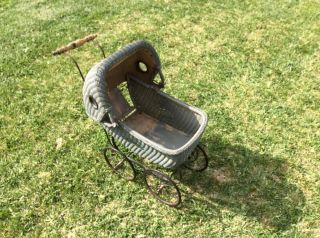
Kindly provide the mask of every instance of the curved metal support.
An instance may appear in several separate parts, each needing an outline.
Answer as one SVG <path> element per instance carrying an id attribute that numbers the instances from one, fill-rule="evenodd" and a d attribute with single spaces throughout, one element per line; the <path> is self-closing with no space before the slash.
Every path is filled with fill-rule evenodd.
<path id="1" fill-rule="evenodd" d="M 96 38 L 94 41 L 94 42 L 98 47 L 100 50 L 102 54 L 103 58 L 103 59 L 107 57 L 106 56 L 105 52 L 103 48 L 100 44 Z"/>
<path id="2" fill-rule="evenodd" d="M 111 158 L 107 157 L 106 152 L 108 148 L 104 149 L 104 154 L 106 162 L 113 172 L 126 179 L 131 181 L 136 177 L 137 167 L 142 169 L 144 183 L 149 193 L 155 197 L 160 202 L 172 207 L 176 207 L 180 205 L 182 200 L 181 197 L 181 192 L 175 181 L 173 179 L 176 174 L 180 180 L 182 177 L 182 169 L 184 168 L 199 172 L 205 170 L 208 166 L 208 157 L 204 149 L 199 144 L 195 149 L 188 159 L 188 163 L 182 165 L 181 167 L 177 168 L 169 175 L 154 169 L 148 168 L 143 164 L 126 155 L 120 149 L 115 139 L 112 135 L 108 134 L 107 130 L 103 128 L 110 146 L 109 145 L 109 150 L 111 150 Z"/>
<path id="3" fill-rule="evenodd" d="M 78 63 L 77 62 L 70 54 L 66 53 L 64 54 L 66 55 L 70 58 L 77 68 L 81 77 L 84 83 L 85 79 L 85 78 L 80 68 Z"/>
<path id="4" fill-rule="evenodd" d="M 106 136 L 109 143 L 110 144 L 112 145 L 112 143 L 108 133 L 107 132 L 105 128 L 103 128 L 104 131 Z"/>
<path id="5" fill-rule="evenodd" d="M 113 146 L 119 150 L 120 150 L 118 146 L 115 141 L 114 137 L 111 137 L 111 141 Z"/>
<path id="6" fill-rule="evenodd" d="M 109 144 L 121 152 L 121 150 L 117 144 L 114 137 L 109 135 L 105 128 L 103 128 L 107 138 Z M 133 159 L 128 156 L 126 156 L 129 161 L 133 164 L 136 165 L 144 170 L 147 169 L 143 164 Z"/>
<path id="7" fill-rule="evenodd" d="M 176 174 L 181 181 L 182 178 L 182 173 L 181 168 L 177 168 L 179 169 L 175 169 L 170 175 L 170 178 L 173 178 Z"/>

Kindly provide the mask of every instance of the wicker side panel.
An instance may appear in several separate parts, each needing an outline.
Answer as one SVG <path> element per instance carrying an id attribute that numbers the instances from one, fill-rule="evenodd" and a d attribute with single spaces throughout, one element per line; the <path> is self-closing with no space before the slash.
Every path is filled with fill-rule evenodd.
<path id="1" fill-rule="evenodd" d="M 103 119 L 105 115 L 108 111 L 110 107 L 110 103 L 106 98 L 106 94 L 105 90 L 104 90 L 107 85 L 106 86 L 106 81 L 103 81 L 97 82 L 96 78 L 98 77 L 100 71 L 101 66 L 98 64 L 91 68 L 91 69 L 88 73 L 85 80 L 83 87 L 83 100 L 86 112 L 88 116 L 99 122 Z M 92 99 L 97 103 L 98 108 L 92 103 Z M 90 97 L 93 98 L 90 100 Z"/>
<path id="2" fill-rule="evenodd" d="M 137 139 L 124 129 L 120 126 L 112 128 L 105 126 L 104 127 L 108 132 L 110 134 L 119 142 L 127 148 L 137 155 L 154 163 L 163 166 L 163 167 L 172 169 L 178 167 L 185 162 L 187 158 L 195 148 L 199 141 L 196 141 L 195 143 L 182 153 L 175 155 L 169 155 L 165 154 L 154 148 L 146 144 L 142 141 Z"/>
<path id="3" fill-rule="evenodd" d="M 201 116 L 189 109 L 187 105 L 183 105 L 178 104 L 175 100 L 171 100 L 171 98 L 160 93 L 156 90 L 134 79 L 130 79 L 128 82 L 128 85 L 132 100 L 138 110 L 140 110 L 151 116 L 160 120 L 192 136 L 199 129 L 201 122 Z"/>

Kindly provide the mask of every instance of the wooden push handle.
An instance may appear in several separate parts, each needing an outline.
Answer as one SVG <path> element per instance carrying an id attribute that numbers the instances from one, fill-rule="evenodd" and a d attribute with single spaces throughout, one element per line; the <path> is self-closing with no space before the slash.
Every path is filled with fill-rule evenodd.
<path id="1" fill-rule="evenodd" d="M 80 39 L 76 40 L 72 42 L 67 45 L 57 49 L 51 53 L 54 55 L 58 55 L 66 52 L 79 47 L 83 45 L 88 42 L 93 41 L 97 36 L 97 34 L 92 34 Z"/>

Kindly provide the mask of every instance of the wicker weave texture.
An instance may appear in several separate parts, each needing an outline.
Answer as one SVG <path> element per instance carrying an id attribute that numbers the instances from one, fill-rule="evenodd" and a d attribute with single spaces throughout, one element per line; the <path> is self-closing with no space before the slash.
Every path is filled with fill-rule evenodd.
<path id="1" fill-rule="evenodd" d="M 86 77 L 83 89 L 83 98 L 86 111 L 89 117 L 100 123 L 115 139 L 136 154 L 143 158 L 167 168 L 176 168 L 185 162 L 197 145 L 202 135 L 207 124 L 207 115 L 199 109 L 188 105 L 160 91 L 155 85 L 145 83 L 138 79 L 130 75 L 127 76 L 127 85 L 135 110 L 143 113 L 175 130 L 177 130 L 185 135 L 189 139 L 182 146 L 178 146 L 174 149 L 163 146 L 155 140 L 151 140 L 142 134 L 129 128 L 126 123 L 130 116 L 118 121 L 112 121 L 112 104 L 108 95 L 108 87 L 106 77 L 108 71 L 115 65 L 121 63 L 122 59 L 130 54 L 134 54 L 137 49 L 146 48 L 150 50 L 155 58 L 159 68 L 159 73 L 161 73 L 160 66 L 160 61 L 157 54 L 151 45 L 144 41 L 138 41 L 130 44 L 93 67 L 89 72 Z"/>
<path id="2" fill-rule="evenodd" d="M 83 99 L 87 115 L 94 120 L 98 122 L 106 121 L 106 118 L 115 126 L 116 121 L 113 120 L 113 112 L 111 106 L 110 100 L 107 94 L 108 88 L 106 77 L 108 72 L 116 65 L 120 63 L 125 58 L 133 54 L 141 49 L 145 49 L 149 51 L 152 55 L 157 65 L 159 72 L 161 72 L 161 64 L 158 55 L 155 50 L 148 42 L 140 40 L 129 44 L 94 66 L 88 73 L 85 79 L 83 90 Z M 97 109 L 95 106 L 91 101 L 95 101 L 97 105 Z M 107 118 L 108 114 L 110 118 Z"/>
<path id="3" fill-rule="evenodd" d="M 125 122 L 120 122 L 118 127 L 111 128 L 113 127 L 104 126 L 106 130 L 122 144 L 136 154 L 154 163 L 156 163 L 166 168 L 174 168 L 178 167 L 185 162 L 188 157 L 196 147 L 199 141 L 207 123 L 207 117 L 205 113 L 198 109 L 190 106 L 166 94 L 138 81 L 137 79 L 129 79 L 128 82 L 129 91 L 133 102 L 137 110 L 145 113 L 156 119 L 168 124 L 190 136 L 191 138 L 188 145 L 183 148 L 168 151 L 156 143 L 152 143 L 146 139 L 143 135 L 134 134 L 124 126 Z"/>

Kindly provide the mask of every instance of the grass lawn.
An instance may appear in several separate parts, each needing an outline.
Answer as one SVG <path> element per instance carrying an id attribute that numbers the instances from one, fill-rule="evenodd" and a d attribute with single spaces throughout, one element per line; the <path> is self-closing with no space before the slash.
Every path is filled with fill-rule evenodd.
<path id="1" fill-rule="evenodd" d="M 0 0 L 0 237 L 101 237 L 320 237 L 320 2 L 292 0 L 280 1 L 259 0 L 255 1 L 169 1 L 106 1 L 72 0 L 42 1 L 22 1 Z M 164 91 L 188 103 L 199 107 L 208 113 L 209 123 L 202 140 L 210 156 L 209 170 L 201 174 L 188 173 L 177 183 L 183 192 L 183 204 L 179 209 L 174 209 L 161 204 L 148 194 L 140 177 L 136 182 L 127 182 L 112 174 L 104 162 L 101 152 L 107 142 L 102 129 L 86 116 L 82 102 L 82 82 L 75 68 L 66 57 L 51 57 L 51 50 L 93 32 L 98 32 L 100 42 L 108 55 L 130 42 L 139 39 L 148 39 L 159 52 L 167 82 Z M 73 52 L 85 73 L 101 58 L 97 49 L 89 45 Z"/>

